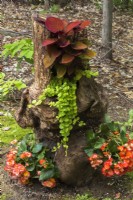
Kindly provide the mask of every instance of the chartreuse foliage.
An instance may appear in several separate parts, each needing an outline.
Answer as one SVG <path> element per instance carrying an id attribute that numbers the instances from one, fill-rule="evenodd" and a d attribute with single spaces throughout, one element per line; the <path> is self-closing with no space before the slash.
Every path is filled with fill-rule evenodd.
<path id="1" fill-rule="evenodd" d="M 62 142 L 64 147 L 67 149 L 69 147 L 65 144 L 68 142 L 68 138 L 70 134 L 70 132 L 75 124 L 77 124 L 80 126 L 86 125 L 85 124 L 85 123 L 79 119 L 77 112 L 76 92 L 77 86 L 76 84 L 78 79 L 79 80 L 82 76 L 82 72 L 80 72 L 79 75 L 76 76 L 75 79 L 70 80 L 66 78 L 59 78 L 61 79 L 56 78 L 52 79 L 50 83 L 47 87 L 39 97 L 38 100 L 33 100 L 32 105 L 28 105 L 30 106 L 28 107 L 37 106 L 44 103 L 42 102 L 48 97 L 57 97 L 56 100 L 57 101 L 50 102 L 50 106 L 53 106 L 57 108 L 58 109 L 58 113 L 57 118 L 59 122 L 60 134 L 63 138 Z M 85 70 L 87 71 L 83 71 L 86 76 L 90 78 L 92 75 L 95 76 L 98 74 L 89 70 Z"/>
<path id="2" fill-rule="evenodd" d="M 95 132 L 93 130 L 89 130 L 87 133 L 88 146 L 85 150 L 86 154 L 88 155 L 88 159 L 91 164 L 92 168 L 98 169 L 96 168 L 100 166 L 102 174 L 109 177 L 116 175 L 122 175 L 127 173 L 133 171 L 133 110 L 130 110 L 129 114 L 129 118 L 127 122 L 123 122 L 123 123 L 111 121 L 107 116 L 104 124 L 103 122 L 100 127 L 99 131 Z"/>
<path id="3" fill-rule="evenodd" d="M 5 79 L 5 74 L 1 72 L 0 73 L 0 101 L 2 100 L 10 94 L 13 93 L 14 90 L 19 90 L 19 91 L 27 87 L 26 86 L 21 80 L 10 79 L 6 80 Z"/>
<path id="4" fill-rule="evenodd" d="M 32 64 L 33 64 L 33 44 L 32 40 L 28 38 L 29 39 L 26 39 L 18 40 L 12 43 L 6 44 L 3 46 L 4 50 L 2 52 L 1 57 L 2 57 L 6 58 L 10 56 L 12 58 L 16 57 L 18 61 L 19 64 L 22 60 L 24 60 L 29 63 Z"/>

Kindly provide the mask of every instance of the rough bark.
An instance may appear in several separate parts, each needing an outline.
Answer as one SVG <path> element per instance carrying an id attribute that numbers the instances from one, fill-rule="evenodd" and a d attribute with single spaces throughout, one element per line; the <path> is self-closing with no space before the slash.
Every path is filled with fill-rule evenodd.
<path id="1" fill-rule="evenodd" d="M 89 165 L 87 158 L 83 150 L 87 146 L 86 142 L 85 133 L 87 127 L 91 128 L 97 126 L 102 120 L 107 108 L 107 101 L 102 88 L 99 84 L 97 84 L 93 78 L 89 79 L 84 77 L 77 83 L 77 93 L 76 91 L 77 99 L 77 103 L 79 116 L 86 122 L 86 126 L 83 130 L 75 126 L 69 139 L 69 148 L 67 157 L 65 156 L 64 149 L 60 148 L 56 153 L 52 155 L 54 160 L 56 163 L 61 175 L 60 180 L 67 184 L 74 185 L 80 185 L 88 181 L 92 178 L 92 169 Z M 34 83 L 27 89 L 23 93 L 21 101 L 20 107 L 16 114 L 16 119 L 20 126 L 25 127 L 29 126 L 33 127 L 38 138 L 43 141 L 44 145 L 52 149 L 60 139 L 59 132 L 59 125 L 56 116 L 58 111 L 54 108 L 49 106 L 50 99 L 46 99 L 46 100 L 42 105 L 29 109 L 28 105 L 31 101 L 39 96 L 43 89 L 45 89 L 50 81 L 51 78 L 50 73 L 50 69 L 45 69 L 43 62 L 43 60 L 45 53 L 45 49 L 42 48 L 42 41 L 48 37 L 48 33 L 44 27 L 35 21 L 33 19 L 33 29 L 35 50 L 34 55 L 35 77 Z"/>
<path id="2" fill-rule="evenodd" d="M 104 58 L 112 59 L 112 14 L 113 4 L 113 0 L 103 0 L 103 20 L 102 35 L 102 43 L 104 55 Z"/>

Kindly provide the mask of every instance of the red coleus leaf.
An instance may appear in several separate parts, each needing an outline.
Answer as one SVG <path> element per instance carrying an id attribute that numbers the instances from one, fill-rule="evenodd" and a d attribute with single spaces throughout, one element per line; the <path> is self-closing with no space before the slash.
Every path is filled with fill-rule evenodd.
<path id="1" fill-rule="evenodd" d="M 72 62 L 74 60 L 75 56 L 68 54 L 65 53 L 62 57 L 61 63 L 64 64 L 66 64 Z"/>
<path id="2" fill-rule="evenodd" d="M 52 44 L 57 43 L 55 42 L 59 39 L 53 38 L 50 38 L 46 39 L 44 42 L 43 40 L 42 46 L 44 46 L 44 47 Z"/>
<path id="3" fill-rule="evenodd" d="M 60 31 L 63 31 L 64 27 L 64 24 L 62 20 L 58 18 L 54 17 L 48 17 L 45 22 L 45 25 L 48 30 L 53 33 L 56 33 Z"/>
<path id="4" fill-rule="evenodd" d="M 72 44 L 72 48 L 76 50 L 82 50 L 87 48 L 88 46 L 85 44 L 79 41 L 77 41 L 73 46 Z"/>
<path id="5" fill-rule="evenodd" d="M 60 51 L 56 46 L 52 45 L 49 45 L 47 48 L 48 53 L 50 57 L 52 57 L 56 58 L 60 56 L 62 52 L 61 53 L 61 49 Z"/>
<path id="6" fill-rule="evenodd" d="M 72 22 L 67 25 L 65 29 L 65 33 L 67 33 L 81 24 L 81 21 L 74 21 L 76 22 Z"/>
<path id="7" fill-rule="evenodd" d="M 87 26 L 91 24 L 91 21 L 90 20 L 86 20 L 82 22 L 79 27 L 82 29 L 83 29 Z"/>

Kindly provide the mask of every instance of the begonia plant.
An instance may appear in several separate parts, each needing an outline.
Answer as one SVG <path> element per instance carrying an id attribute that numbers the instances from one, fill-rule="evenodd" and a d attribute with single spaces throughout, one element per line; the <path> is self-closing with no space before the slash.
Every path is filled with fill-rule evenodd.
<path id="1" fill-rule="evenodd" d="M 31 182 L 33 178 L 39 179 L 43 186 L 51 188 L 53 188 L 56 186 L 56 182 L 55 177 L 57 177 L 57 171 L 54 165 L 51 160 L 47 157 L 48 149 L 44 148 L 42 143 L 37 143 L 33 134 L 29 134 L 24 137 L 22 141 L 20 142 L 15 146 L 13 145 L 11 149 L 7 155 L 6 156 L 6 163 L 4 169 L 6 171 L 7 171 L 11 179 L 17 180 L 20 184 L 25 185 Z M 13 141 L 12 144 L 14 143 Z"/>
<path id="2" fill-rule="evenodd" d="M 104 123 L 100 125 L 100 130 L 96 132 L 90 129 L 87 133 L 88 146 L 85 150 L 85 151 L 88 156 L 88 160 L 93 168 L 95 169 L 100 168 L 103 175 L 109 177 L 123 175 L 129 172 L 133 171 L 133 129 L 132 125 L 133 121 L 133 110 L 131 110 L 129 114 L 130 114 L 130 118 L 129 118 L 128 122 L 124 123 L 109 121 Z"/>

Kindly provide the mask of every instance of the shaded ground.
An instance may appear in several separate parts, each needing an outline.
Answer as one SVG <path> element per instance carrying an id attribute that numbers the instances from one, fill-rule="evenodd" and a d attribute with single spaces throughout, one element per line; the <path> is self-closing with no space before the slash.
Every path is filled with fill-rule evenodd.
<path id="1" fill-rule="evenodd" d="M 114 11 L 113 34 L 113 41 L 114 61 L 103 60 L 103 56 L 101 50 L 101 33 L 102 15 L 101 10 L 97 9 L 92 3 L 87 6 L 81 7 L 78 6 L 73 10 L 69 8 L 60 11 L 62 17 L 67 17 L 69 21 L 70 18 L 78 19 L 91 19 L 93 23 L 88 32 L 88 37 L 92 42 L 92 47 L 97 51 L 97 56 L 91 63 L 93 69 L 99 70 L 99 76 L 96 80 L 101 83 L 105 89 L 109 100 L 109 104 L 108 113 L 113 119 L 122 121 L 126 119 L 129 109 L 133 108 L 133 53 L 133 13 Z M 91 184 L 81 188 L 73 188 L 65 186 L 58 182 L 58 187 L 52 190 L 46 189 L 41 186 L 37 182 L 33 185 L 26 187 L 19 186 L 8 179 L 8 178 L 1 168 L 0 178 L 2 194 L 6 194 L 8 200 L 32 200 L 43 199 L 47 200 L 66 199 L 73 199 L 77 194 L 84 193 L 91 193 L 99 199 L 102 199 L 106 197 L 116 198 L 116 194 L 120 193 L 120 199 L 125 200 L 133 200 L 133 187 L 129 177 L 126 176 L 118 179 L 107 179 L 96 175 Z M 25 5 L 17 5 L 9 3 L 4 6 L 0 5 L 0 37 L 1 49 L 3 44 L 25 37 L 31 37 L 32 31 L 31 14 L 34 12 L 40 12 L 44 8 L 40 6 L 35 8 Z M 16 59 L 7 59 L 5 60 L 1 59 L 0 68 L 6 73 L 8 77 L 21 78 L 28 84 L 33 78 L 31 71 L 31 67 L 24 62 L 20 70 L 16 70 Z M 8 110 L 12 105 L 9 103 L 5 105 L 4 103 L 0 105 L 3 108 Z M 1 150 L 1 165 L 3 162 L 4 152 L 6 152 L 7 148 Z M 2 30 L 8 30 L 4 36 Z"/>

